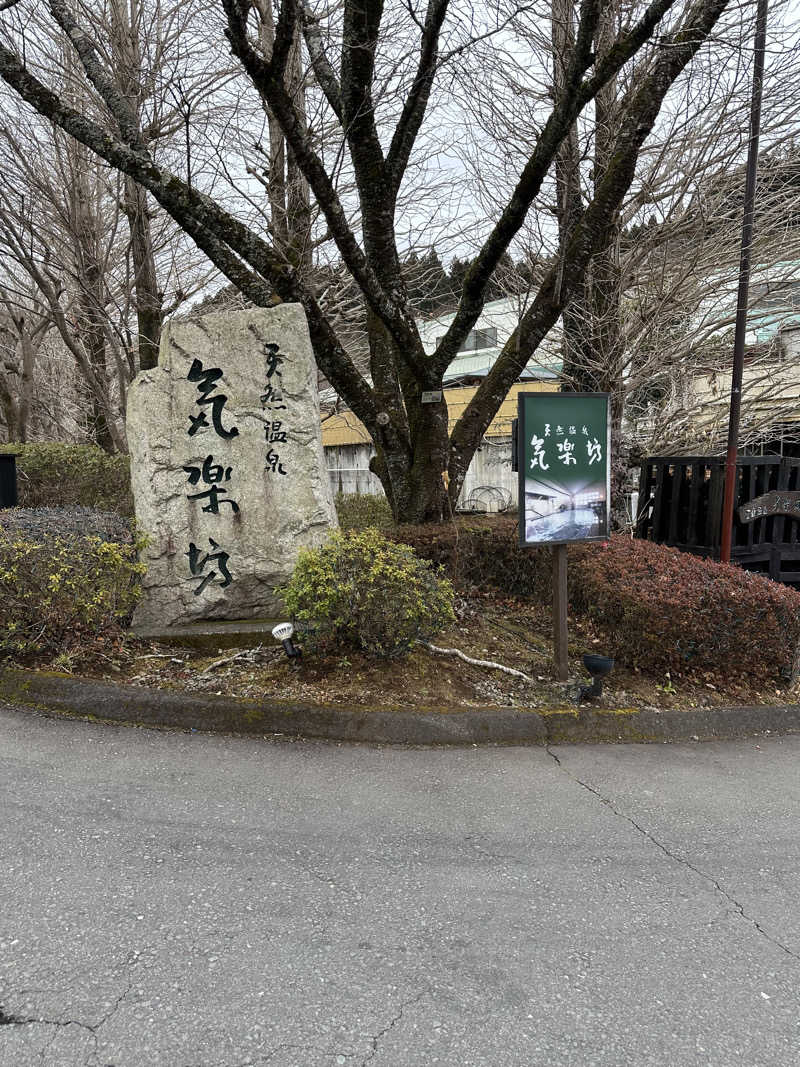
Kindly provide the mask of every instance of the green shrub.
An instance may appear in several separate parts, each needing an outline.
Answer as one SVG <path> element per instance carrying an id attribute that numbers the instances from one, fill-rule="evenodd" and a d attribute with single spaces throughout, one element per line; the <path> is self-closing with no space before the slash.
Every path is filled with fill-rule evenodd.
<path id="1" fill-rule="evenodd" d="M 141 545 L 109 542 L 93 536 L 30 539 L 0 530 L 0 656 L 14 654 L 46 654 L 60 652 L 79 646 L 82 640 L 128 622 L 139 594 L 140 578 L 146 568 L 137 562 L 136 553 Z"/>
<path id="2" fill-rule="evenodd" d="M 449 581 L 438 578 L 431 564 L 418 558 L 408 546 L 387 541 L 377 530 L 368 529 L 362 532 L 337 533 L 321 548 L 301 552 L 293 577 L 280 593 L 293 617 L 312 626 L 319 636 L 340 645 L 358 648 L 376 656 L 390 657 L 407 654 L 416 639 L 428 639 L 454 620 L 452 587 Z"/>
<path id="3" fill-rule="evenodd" d="M 19 505 L 26 508 L 79 506 L 133 516 L 133 502 L 130 485 L 129 457 L 125 455 L 110 455 L 96 446 L 52 443 L 0 446 L 0 451 L 17 453 Z"/>
<path id="4" fill-rule="evenodd" d="M 371 495 L 347 494 L 339 493 L 336 497 L 335 505 L 340 526 L 342 530 L 357 530 L 372 527 L 382 530 L 387 530 L 393 526 L 393 518 L 388 501 L 384 495 Z"/>
<path id="5" fill-rule="evenodd" d="M 744 570 L 646 541 L 614 535 L 608 543 L 588 542 L 568 547 L 569 604 L 573 615 L 589 617 L 603 640 L 603 649 L 623 664 L 650 672 L 701 670 L 729 676 L 748 674 L 752 679 L 770 683 L 791 674 L 800 639 L 800 592 Z M 459 520 L 457 536 L 452 524 L 398 528 L 392 535 L 413 546 L 417 554 L 440 566 L 464 591 L 491 591 L 550 604 L 552 597 L 552 553 L 548 547 L 520 548 L 516 523 L 511 517 L 488 520 Z"/>

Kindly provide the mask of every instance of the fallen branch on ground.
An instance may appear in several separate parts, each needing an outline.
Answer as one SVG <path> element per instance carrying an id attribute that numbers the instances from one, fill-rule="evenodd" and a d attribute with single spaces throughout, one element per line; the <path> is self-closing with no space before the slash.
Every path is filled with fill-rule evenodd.
<path id="1" fill-rule="evenodd" d="M 258 652 L 263 651 L 263 646 L 260 645 L 255 648 L 243 650 L 230 656 L 224 657 L 211 663 L 203 670 L 199 672 L 199 676 L 207 674 L 219 667 L 244 659 L 248 659 L 252 660 Z"/>
<path id="2" fill-rule="evenodd" d="M 468 664 L 498 670 L 531 683 L 535 680 L 523 672 L 493 661 L 485 661 L 468 656 L 457 649 L 442 648 L 425 641 L 416 642 L 431 652 L 440 655 L 448 655 L 456 657 Z"/>

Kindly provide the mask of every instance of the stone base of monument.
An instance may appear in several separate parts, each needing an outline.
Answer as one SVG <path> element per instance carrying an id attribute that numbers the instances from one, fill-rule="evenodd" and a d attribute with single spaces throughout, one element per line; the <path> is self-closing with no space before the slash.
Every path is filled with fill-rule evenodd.
<path id="1" fill-rule="evenodd" d="M 145 626 L 133 626 L 132 631 L 137 637 L 164 645 L 211 652 L 232 648 L 250 648 L 259 645 L 281 647 L 272 635 L 272 628 L 280 622 L 287 621 L 285 617 L 240 620 L 206 621 L 161 629 Z"/>

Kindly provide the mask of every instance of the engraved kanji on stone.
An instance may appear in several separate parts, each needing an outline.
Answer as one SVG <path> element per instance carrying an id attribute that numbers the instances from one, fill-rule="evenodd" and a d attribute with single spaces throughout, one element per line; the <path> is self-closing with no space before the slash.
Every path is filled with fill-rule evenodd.
<path id="1" fill-rule="evenodd" d="M 189 566 L 192 577 L 202 579 L 194 592 L 195 597 L 200 595 L 207 585 L 214 582 L 221 573 L 223 580 L 219 583 L 221 588 L 225 588 L 231 584 L 233 580 L 227 565 L 230 557 L 228 553 L 221 549 L 218 543 L 209 537 L 209 543 L 214 552 L 204 554 L 192 541 L 187 554 L 189 561 Z M 203 572 L 208 564 L 216 561 L 220 573 L 213 569 L 205 574 Z"/>
<path id="2" fill-rule="evenodd" d="M 265 435 L 268 443 L 285 443 L 289 440 L 287 432 L 281 428 L 283 424 L 281 420 L 275 420 L 266 425 Z"/>
<path id="3" fill-rule="evenodd" d="M 281 475 L 286 475 L 287 472 L 280 461 L 280 456 L 274 449 L 270 448 L 266 457 L 265 469 L 274 473 L 277 473 Z"/>
<path id="4" fill-rule="evenodd" d="M 217 384 L 223 373 L 220 368 L 204 369 L 201 360 L 194 358 L 187 377 L 189 381 L 196 382 L 200 396 L 195 403 L 199 405 L 211 405 L 211 424 L 215 432 L 222 438 L 228 440 L 239 435 L 239 430 L 235 426 L 227 431 L 222 424 L 222 412 L 228 396 L 220 393 L 214 394 Z M 209 426 L 206 410 L 202 410 L 196 415 L 190 415 L 189 437 Z"/>
<path id="5" fill-rule="evenodd" d="M 193 494 L 187 494 L 187 500 L 201 500 L 206 499 L 210 502 L 202 510 L 208 513 L 219 514 L 219 503 L 230 505 L 234 514 L 240 511 L 238 503 L 233 500 L 226 499 L 220 500 L 221 494 L 227 494 L 227 488 L 216 483 L 230 480 L 232 467 L 225 468 L 220 464 L 214 462 L 214 458 L 212 453 L 205 458 L 202 467 L 194 466 L 184 466 L 183 470 L 187 473 L 190 484 L 196 485 L 201 481 L 211 487 L 207 490 Z"/>

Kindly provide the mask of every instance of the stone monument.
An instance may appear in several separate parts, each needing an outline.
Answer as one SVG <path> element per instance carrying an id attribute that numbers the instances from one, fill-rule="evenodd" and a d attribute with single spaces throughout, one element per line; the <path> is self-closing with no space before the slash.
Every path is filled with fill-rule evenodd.
<path id="1" fill-rule="evenodd" d="M 285 304 L 273 308 L 214 314 L 169 323 L 164 327 L 157 369 L 141 372 L 130 386 L 127 409 L 127 430 L 137 522 L 150 541 L 144 553 L 147 570 L 133 625 L 141 631 L 155 631 L 205 620 L 238 620 L 275 617 L 282 609 L 274 588 L 291 575 L 300 547 L 322 544 L 337 520 L 323 452 L 315 368 L 305 316 L 299 305 Z"/>

